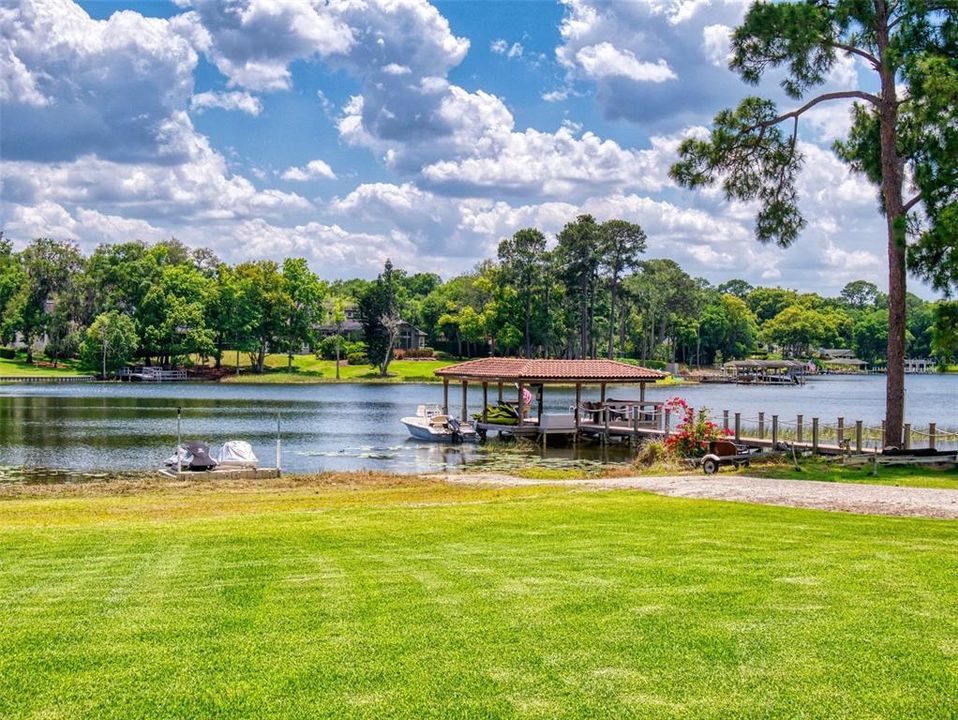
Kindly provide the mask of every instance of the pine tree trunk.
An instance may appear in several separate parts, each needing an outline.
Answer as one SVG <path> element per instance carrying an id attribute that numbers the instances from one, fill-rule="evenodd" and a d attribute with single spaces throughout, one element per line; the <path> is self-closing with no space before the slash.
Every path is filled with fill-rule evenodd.
<path id="1" fill-rule="evenodd" d="M 614 354 L 615 318 L 615 309 L 617 289 L 616 278 L 613 277 L 610 289 L 610 300 L 609 319 L 608 323 L 609 327 L 608 338 L 608 359 L 612 361 Z"/>
<path id="2" fill-rule="evenodd" d="M 887 227 L 889 287 L 888 308 L 889 317 L 887 349 L 885 445 L 900 446 L 904 419 L 904 373 L 906 318 L 905 218 L 903 196 L 903 163 L 897 152 L 896 133 L 898 114 L 894 70 L 889 65 L 889 38 L 887 8 L 883 0 L 877 3 L 881 16 L 878 21 L 878 43 L 883 63 L 881 70 L 880 138 L 882 183 L 881 188 Z"/>

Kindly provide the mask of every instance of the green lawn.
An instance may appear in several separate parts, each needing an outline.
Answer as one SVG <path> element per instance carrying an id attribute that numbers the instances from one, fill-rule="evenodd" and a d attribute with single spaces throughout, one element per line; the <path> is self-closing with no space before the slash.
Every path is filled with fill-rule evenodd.
<path id="1" fill-rule="evenodd" d="M 37 498 L 0 486 L 0 718 L 76 718 L 558 717 L 715 718 L 955 717 L 958 712 L 958 522 L 886 518 L 660 497 L 631 491 L 600 492 L 551 487 L 501 489 L 461 487 L 359 477 L 336 484 L 292 478 L 251 487 L 220 482 L 187 487 L 39 488 Z"/>
<path id="2" fill-rule="evenodd" d="M 223 382 L 258 383 L 309 383 L 335 381 L 335 361 L 320 360 L 310 355 L 293 357 L 293 372 L 287 372 L 287 355 L 268 355 L 265 363 L 269 369 L 266 373 L 259 375 L 247 371 L 238 376 L 226 376 Z M 347 366 L 340 366 L 340 377 L 342 381 L 413 382 L 429 382 L 438 380 L 434 374 L 436 369 L 450 365 L 455 361 L 402 360 L 392 362 L 389 367 L 389 377 L 384 379 L 379 377 L 379 372 L 369 365 Z"/>
<path id="3" fill-rule="evenodd" d="M 810 458 L 800 458 L 798 471 L 789 460 L 781 459 L 770 462 L 752 463 L 750 467 L 743 467 L 738 470 L 739 474 L 761 477 L 836 482 L 864 483 L 869 484 L 950 489 L 958 489 L 958 468 L 935 469 L 920 465 L 905 466 L 901 465 L 878 465 L 877 472 L 873 475 L 873 465 L 843 465 L 840 459 Z M 731 471 L 723 469 L 723 473 Z"/>
<path id="4" fill-rule="evenodd" d="M 77 361 L 70 360 L 58 362 L 58 367 L 54 368 L 46 366 L 47 361 L 43 358 L 43 365 L 30 365 L 25 362 L 23 355 L 18 355 L 16 359 L 11 360 L 0 358 L 0 377 L 23 377 L 28 376 L 51 377 L 89 375 L 93 373 L 81 371 L 77 368 Z"/>

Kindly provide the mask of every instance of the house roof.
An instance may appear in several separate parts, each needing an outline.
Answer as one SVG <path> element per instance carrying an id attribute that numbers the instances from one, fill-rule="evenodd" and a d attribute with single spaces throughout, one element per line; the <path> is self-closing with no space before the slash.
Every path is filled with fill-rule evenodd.
<path id="1" fill-rule="evenodd" d="M 857 358 L 849 357 L 847 358 L 838 358 L 820 361 L 825 365 L 846 366 L 864 366 L 869 364 L 867 362 Z"/>
<path id="2" fill-rule="evenodd" d="M 490 357 L 465 362 L 445 367 L 435 371 L 436 375 L 446 379 L 548 383 L 584 382 L 589 383 L 612 382 L 619 383 L 648 382 L 666 377 L 665 373 L 647 368 L 611 360 L 554 360 Z"/>
<path id="3" fill-rule="evenodd" d="M 792 369 L 805 368 L 804 363 L 793 360 L 766 360 L 748 359 L 744 360 L 728 361 L 723 367 L 729 369 Z"/>

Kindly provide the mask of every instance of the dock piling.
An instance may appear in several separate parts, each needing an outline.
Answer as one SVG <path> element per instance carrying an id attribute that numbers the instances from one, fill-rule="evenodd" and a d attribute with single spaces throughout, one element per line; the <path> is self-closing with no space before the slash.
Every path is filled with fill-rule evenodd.
<path id="1" fill-rule="evenodd" d="M 837 444 L 840 446 L 844 443 L 844 417 L 837 417 L 837 426 L 836 430 L 837 440 Z"/>
<path id="2" fill-rule="evenodd" d="M 936 449 L 937 441 L 937 432 L 936 423 L 929 423 L 929 447 L 932 451 Z"/>
<path id="3" fill-rule="evenodd" d="M 814 453 L 818 454 L 819 444 L 819 418 L 813 416 L 812 423 L 812 449 Z"/>
<path id="4" fill-rule="evenodd" d="M 734 412 L 734 438 L 736 442 L 739 442 L 741 438 L 741 412 Z"/>
<path id="5" fill-rule="evenodd" d="M 910 450 L 912 441 L 912 425 L 909 423 L 904 423 L 904 431 L 903 444 L 905 450 Z"/>
<path id="6" fill-rule="evenodd" d="M 730 429 L 729 422 L 729 410 L 723 410 L 723 428 L 726 432 Z"/>
<path id="7" fill-rule="evenodd" d="M 796 421 L 796 440 L 799 444 L 803 442 L 803 415 L 798 413 Z"/>
<path id="8" fill-rule="evenodd" d="M 863 421 L 859 420 L 856 420 L 855 432 L 856 450 L 857 453 L 861 453 L 863 449 Z"/>
<path id="9" fill-rule="evenodd" d="M 772 415 L 772 450 L 776 450 L 778 445 L 779 427 L 779 420 L 778 415 Z"/>

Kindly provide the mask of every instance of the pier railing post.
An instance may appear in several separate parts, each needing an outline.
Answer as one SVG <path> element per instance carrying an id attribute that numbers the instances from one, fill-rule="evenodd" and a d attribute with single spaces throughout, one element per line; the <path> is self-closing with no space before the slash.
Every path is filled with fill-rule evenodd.
<path id="1" fill-rule="evenodd" d="M 837 427 L 836 431 L 837 439 L 837 445 L 841 446 L 844 441 L 844 418 L 840 416 L 837 420 Z"/>
<path id="2" fill-rule="evenodd" d="M 801 443 L 803 442 L 803 415 L 798 413 L 796 421 L 796 442 Z"/>
<path id="3" fill-rule="evenodd" d="M 813 416 L 812 423 L 812 448 L 813 452 L 817 454 L 819 449 L 819 418 Z"/>
<path id="4" fill-rule="evenodd" d="M 772 415 L 772 450 L 777 449 L 779 432 L 778 421 L 778 415 Z"/>
<path id="5" fill-rule="evenodd" d="M 855 433 L 856 452 L 861 453 L 863 449 L 863 422 L 860 420 L 856 420 Z"/>
<path id="6" fill-rule="evenodd" d="M 739 442 L 741 437 L 741 412 L 734 412 L 734 438 L 736 442 Z"/>
<path id="7" fill-rule="evenodd" d="M 910 423 L 904 423 L 904 431 L 903 444 L 905 450 L 911 450 L 912 436 L 911 438 L 912 431 L 912 427 Z"/>
<path id="8" fill-rule="evenodd" d="M 759 439 L 764 439 L 765 431 L 764 412 L 760 411 L 758 414 L 758 435 Z"/>
<path id="9" fill-rule="evenodd" d="M 929 447 L 932 451 L 936 449 L 937 439 L 936 435 L 937 435 L 936 423 L 929 423 Z"/>

